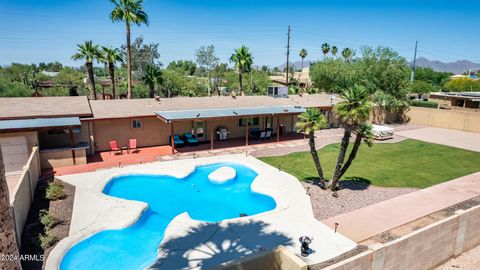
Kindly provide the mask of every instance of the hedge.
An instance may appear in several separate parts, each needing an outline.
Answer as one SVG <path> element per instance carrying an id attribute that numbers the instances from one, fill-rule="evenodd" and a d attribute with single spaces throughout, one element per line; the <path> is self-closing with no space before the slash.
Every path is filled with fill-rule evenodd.
<path id="1" fill-rule="evenodd" d="M 418 100 L 412 100 L 411 102 L 411 106 L 423 107 L 430 108 L 438 108 L 438 103 L 430 101 Z"/>

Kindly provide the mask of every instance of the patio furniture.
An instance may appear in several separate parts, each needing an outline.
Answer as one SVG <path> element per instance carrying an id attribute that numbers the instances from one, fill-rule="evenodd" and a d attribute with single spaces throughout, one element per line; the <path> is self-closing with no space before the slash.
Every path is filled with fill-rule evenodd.
<path id="1" fill-rule="evenodd" d="M 173 137 L 174 145 L 176 147 L 183 147 L 185 144 L 184 140 L 182 140 L 180 136 L 175 134 Z"/>
<path id="2" fill-rule="evenodd" d="M 120 147 L 118 147 L 118 145 L 117 141 L 113 140 L 115 141 L 109 141 L 109 143 L 111 151 L 112 152 L 115 154 L 121 154 L 123 153 Z"/>
<path id="3" fill-rule="evenodd" d="M 261 130 L 259 128 L 255 127 L 253 128 L 249 128 L 249 137 L 255 138 L 259 138 L 261 133 Z"/>
<path id="4" fill-rule="evenodd" d="M 260 133 L 259 140 L 265 139 L 266 141 L 266 131 L 261 131 Z"/>
<path id="5" fill-rule="evenodd" d="M 265 139 L 269 139 L 267 140 L 271 139 L 272 134 L 272 130 L 271 129 L 267 129 L 266 132 Z"/>
<path id="6" fill-rule="evenodd" d="M 137 152 L 139 151 L 137 147 L 137 140 L 135 139 L 130 139 L 129 141 L 128 150 L 129 154 L 131 152 Z"/>
<path id="7" fill-rule="evenodd" d="M 194 146 L 198 145 L 199 141 L 198 140 L 193 134 L 189 133 L 184 133 L 184 139 L 188 145 L 190 145 Z"/>

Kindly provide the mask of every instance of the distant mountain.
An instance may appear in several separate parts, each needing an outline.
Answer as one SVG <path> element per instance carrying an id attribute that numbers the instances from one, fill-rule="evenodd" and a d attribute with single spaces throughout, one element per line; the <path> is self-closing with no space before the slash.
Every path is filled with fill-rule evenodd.
<path id="1" fill-rule="evenodd" d="M 451 72 L 455 74 L 461 74 L 470 70 L 480 70 L 480 64 L 475 63 L 465 60 L 461 60 L 454 62 L 447 62 L 447 63 L 439 61 L 432 61 L 423 57 L 419 57 L 421 58 L 417 58 L 416 63 L 417 66 L 425 67 L 429 67 L 436 71 L 447 72 Z"/>
<path id="2" fill-rule="evenodd" d="M 297 61 L 295 62 L 290 62 L 290 64 L 294 66 L 296 70 L 301 68 L 301 61 Z M 309 67 L 312 61 L 305 60 L 303 64 L 304 69 L 305 67 Z M 287 64 L 283 64 L 279 66 L 277 66 L 279 70 L 284 70 L 284 69 L 286 65 Z"/>

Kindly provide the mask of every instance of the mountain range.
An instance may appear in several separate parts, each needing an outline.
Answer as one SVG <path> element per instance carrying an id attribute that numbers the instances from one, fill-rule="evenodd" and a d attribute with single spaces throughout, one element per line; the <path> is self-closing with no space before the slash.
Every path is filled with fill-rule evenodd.
<path id="1" fill-rule="evenodd" d="M 430 60 L 424 57 L 419 57 L 416 61 L 416 65 L 422 67 L 427 67 L 431 68 L 436 71 L 445 72 L 450 72 L 456 74 L 461 74 L 469 71 L 470 70 L 475 71 L 480 70 L 480 64 L 476 63 L 466 60 L 460 60 L 453 62 L 443 62 L 436 60 Z M 301 61 L 291 62 L 296 69 L 300 69 L 301 65 Z M 305 60 L 303 67 L 309 67 L 312 61 Z M 284 70 L 285 64 L 278 66 L 279 70 Z"/>

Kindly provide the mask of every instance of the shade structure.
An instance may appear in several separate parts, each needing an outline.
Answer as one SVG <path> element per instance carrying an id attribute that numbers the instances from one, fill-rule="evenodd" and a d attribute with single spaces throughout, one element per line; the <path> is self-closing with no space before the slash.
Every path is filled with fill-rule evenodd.
<path id="1" fill-rule="evenodd" d="M 39 118 L 31 119 L 9 120 L 0 120 L 0 132 L 9 132 L 22 131 L 37 130 L 51 128 L 71 128 L 80 127 L 81 125 L 79 117 L 65 117 L 61 118 Z"/>

